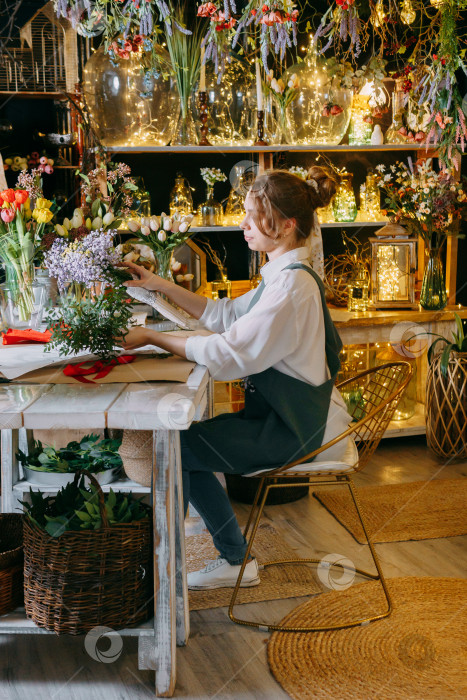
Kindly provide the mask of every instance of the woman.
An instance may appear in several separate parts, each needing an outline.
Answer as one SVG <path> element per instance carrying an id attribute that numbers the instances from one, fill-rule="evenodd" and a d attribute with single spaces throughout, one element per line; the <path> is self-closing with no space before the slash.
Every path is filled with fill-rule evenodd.
<path id="1" fill-rule="evenodd" d="M 343 401 L 334 384 L 339 365 L 340 341 L 325 304 L 323 285 L 308 261 L 313 246 L 312 231 L 316 232 L 316 209 L 328 205 L 337 185 L 325 169 L 313 167 L 306 181 L 286 171 L 272 171 L 257 178 L 247 194 L 245 204 L 246 215 L 241 224 L 249 249 L 268 253 L 268 263 L 261 269 L 262 281 L 259 287 L 236 299 L 209 300 L 187 291 L 132 264 L 127 265 L 139 279 L 128 284 L 162 292 L 212 331 L 213 335 L 184 338 L 140 328 L 130 330 L 123 345 L 127 349 L 153 344 L 207 367 L 215 380 L 246 378 L 245 409 L 237 413 L 220 415 L 213 419 L 195 424 L 181 435 L 184 505 L 191 501 L 205 523 L 221 556 L 200 571 L 188 574 L 189 589 L 229 587 L 235 584 L 246 549 L 246 543 L 226 494 L 214 472 L 246 474 L 262 469 L 280 467 L 309 453 L 345 430 L 350 420 Z M 258 585 L 259 578 L 256 560 L 251 558 L 244 570 L 242 587 Z M 326 454 L 326 459 L 339 459 L 346 446 L 338 444 Z"/>

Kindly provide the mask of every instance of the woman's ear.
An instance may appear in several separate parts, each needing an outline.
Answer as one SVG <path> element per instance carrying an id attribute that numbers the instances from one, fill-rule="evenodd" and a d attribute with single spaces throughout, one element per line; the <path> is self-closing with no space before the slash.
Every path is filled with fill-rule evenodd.
<path id="1" fill-rule="evenodd" d="M 283 225 L 282 234 L 283 236 L 287 236 L 291 235 L 295 233 L 297 223 L 295 218 L 289 218 L 284 221 Z"/>

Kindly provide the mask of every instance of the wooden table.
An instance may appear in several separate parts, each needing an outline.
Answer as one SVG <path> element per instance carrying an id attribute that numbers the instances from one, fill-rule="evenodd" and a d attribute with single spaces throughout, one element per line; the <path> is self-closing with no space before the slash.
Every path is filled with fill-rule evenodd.
<path id="1" fill-rule="evenodd" d="M 27 441 L 26 431 L 35 428 L 58 430 L 72 428 L 90 430 L 109 428 L 157 431 L 152 489 L 124 479 L 103 487 L 104 490 L 124 490 L 151 494 L 154 514 L 154 584 L 155 612 L 154 619 L 138 628 L 118 631 L 120 635 L 138 636 L 139 669 L 155 671 L 156 696 L 173 696 L 176 679 L 176 645 L 186 645 L 189 634 L 189 616 L 185 566 L 184 529 L 179 431 L 188 429 L 192 422 L 212 414 L 212 387 L 206 367 L 196 366 L 185 384 L 171 382 L 91 385 L 83 384 L 40 385 L 0 384 L 0 401 L 2 512 L 12 512 L 21 508 L 19 502 L 29 490 L 30 484 L 20 478 L 20 468 L 15 456 L 19 444 L 23 448 Z M 16 611 L 0 618 L 0 634 L 48 633 L 26 618 L 24 612 Z M 33 486 L 38 490 L 56 492 L 56 487 Z"/>

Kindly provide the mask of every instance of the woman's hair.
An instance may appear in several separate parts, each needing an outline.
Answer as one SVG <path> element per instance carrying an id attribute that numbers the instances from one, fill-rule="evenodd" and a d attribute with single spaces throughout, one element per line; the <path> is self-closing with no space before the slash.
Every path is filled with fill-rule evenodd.
<path id="1" fill-rule="evenodd" d="M 316 209 L 328 205 L 336 190 L 337 180 L 328 170 L 320 166 L 312 166 L 308 172 L 306 181 L 296 175 L 285 170 L 271 170 L 257 177 L 249 191 L 250 196 L 254 197 L 257 210 L 258 218 L 255 222 L 261 232 L 272 238 L 278 238 L 277 230 L 284 220 L 294 218 L 296 222 L 295 234 L 298 240 L 305 239 L 309 237 L 313 224 L 313 217 Z"/>

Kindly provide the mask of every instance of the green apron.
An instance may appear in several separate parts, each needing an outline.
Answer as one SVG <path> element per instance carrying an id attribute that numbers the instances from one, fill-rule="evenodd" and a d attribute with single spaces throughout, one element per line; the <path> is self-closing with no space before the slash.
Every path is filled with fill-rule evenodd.
<path id="1" fill-rule="evenodd" d="M 260 469 L 276 468 L 304 456 L 322 445 L 333 387 L 340 366 L 339 355 L 342 344 L 325 302 L 324 286 L 318 275 L 309 267 L 296 262 L 284 269 L 304 269 L 317 281 L 320 293 L 325 325 L 325 353 L 331 377 L 320 386 L 314 386 L 270 368 L 247 378 L 245 394 L 245 408 L 237 413 L 223 414 L 209 420 L 194 424 L 184 435 L 184 441 L 200 460 L 214 471 L 241 473 L 246 473 Z M 258 300 L 265 288 L 262 281 L 248 308 L 247 313 Z"/>

